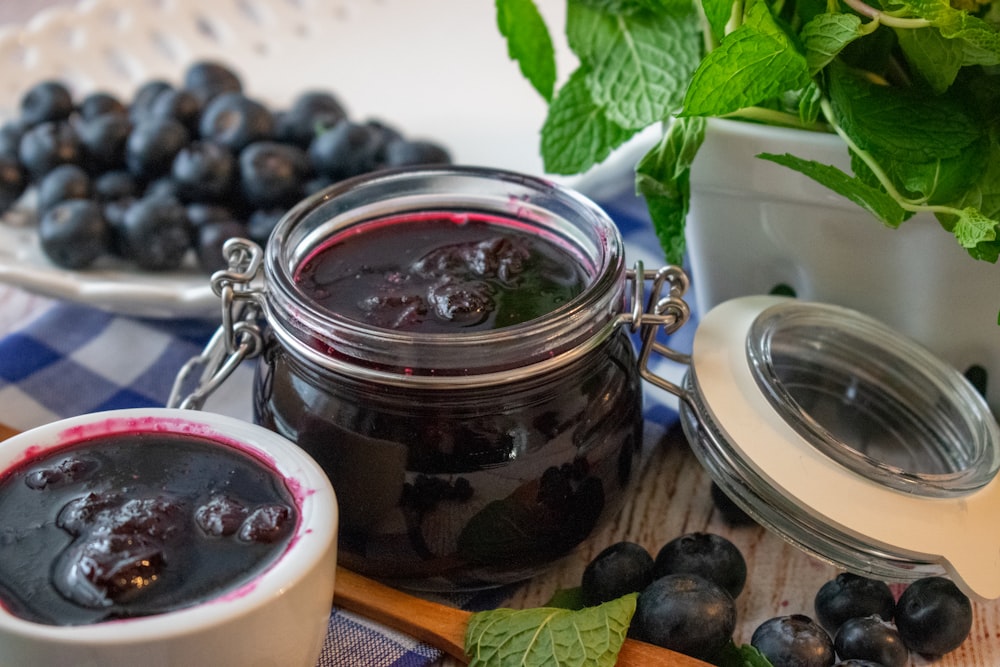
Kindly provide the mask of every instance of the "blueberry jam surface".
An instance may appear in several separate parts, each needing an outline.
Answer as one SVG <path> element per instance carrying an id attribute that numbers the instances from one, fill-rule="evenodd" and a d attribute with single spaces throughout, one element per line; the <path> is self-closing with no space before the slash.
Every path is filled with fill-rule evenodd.
<path id="1" fill-rule="evenodd" d="M 320 306 L 332 312 L 382 328 L 428 333 L 489 330 L 520 324 L 548 313 L 580 294 L 591 280 L 580 262 L 556 241 L 540 241 L 537 234 L 519 228 L 524 223 L 492 215 L 440 212 L 411 213 L 378 219 L 337 234 L 314 251 L 297 269 L 295 277 L 302 291 Z"/>
<path id="2" fill-rule="evenodd" d="M 102 436 L 52 450 L 8 470 L 0 479 L 0 599 L 10 612 L 27 620 L 54 625 L 78 625 L 158 614 L 195 605 L 246 584 L 286 549 L 297 523 L 296 503 L 280 475 L 261 462 L 240 450 L 191 435 L 137 432 Z"/>

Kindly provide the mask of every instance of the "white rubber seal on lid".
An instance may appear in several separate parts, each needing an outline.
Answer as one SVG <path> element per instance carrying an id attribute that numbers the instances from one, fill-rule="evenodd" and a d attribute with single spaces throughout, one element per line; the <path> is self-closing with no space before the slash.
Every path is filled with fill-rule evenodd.
<path id="1" fill-rule="evenodd" d="M 996 473 L 1000 434 L 995 418 L 971 386 L 949 385 L 952 381 L 967 385 L 960 374 L 917 345 L 863 315 L 842 308 L 809 304 L 781 297 L 757 296 L 735 299 L 717 306 L 702 318 L 695 335 L 687 387 L 693 398 L 682 410 L 689 412 L 685 425 L 692 446 L 719 484 L 762 523 L 801 547 L 850 570 L 910 580 L 926 575 L 926 565 L 938 566 L 974 597 L 1000 599 L 1000 485 Z M 868 433 L 885 427 L 903 431 L 899 446 L 907 447 L 905 431 L 934 427 L 941 451 L 950 456 L 950 443 L 969 431 L 982 441 L 974 460 L 959 455 L 957 465 L 989 468 L 971 485 L 969 472 L 912 470 L 874 458 L 855 443 L 837 441 L 837 436 L 866 421 Z M 785 338 L 793 354 L 815 355 L 804 373 L 777 371 L 776 387 L 762 387 L 759 352 L 772 353 L 748 338 L 757 322 L 778 312 L 779 330 L 787 308 L 788 323 L 810 318 L 810 308 L 819 309 L 811 330 L 790 325 Z M 870 411 L 862 401 L 856 415 L 850 411 L 857 392 L 868 392 L 870 401 L 886 403 Z M 944 415 L 927 421 L 907 401 L 928 401 L 927 409 Z M 825 346 L 838 348 L 830 372 L 821 367 Z M 933 387 L 932 398 L 916 397 L 897 387 Z M 818 396 L 821 407 L 796 404 L 796 398 Z M 891 413 L 908 413 L 887 426 L 869 412 L 895 420 Z M 827 388 L 825 375 L 842 377 Z M 789 354 L 775 351 L 778 366 Z M 801 418 L 789 419 L 789 410 L 798 411 Z M 780 387 L 783 379 L 799 386 Z M 698 424 L 690 427 L 692 409 Z M 835 456 L 842 446 L 847 458 Z M 949 488 L 950 479 L 964 480 Z M 834 404 L 834 417 L 826 408 Z"/>

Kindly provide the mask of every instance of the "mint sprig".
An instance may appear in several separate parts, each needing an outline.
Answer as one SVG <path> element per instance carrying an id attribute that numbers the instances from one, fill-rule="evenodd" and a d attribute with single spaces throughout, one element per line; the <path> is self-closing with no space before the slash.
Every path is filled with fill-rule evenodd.
<path id="1" fill-rule="evenodd" d="M 566 40 L 581 64 L 552 98 L 542 133 L 541 151 L 546 171 L 562 174 L 580 173 L 607 159 L 624 142 L 650 125 L 663 125 L 663 137 L 636 165 L 636 189 L 646 200 L 655 230 L 670 262 L 679 262 L 684 252 L 684 224 L 689 209 L 691 165 L 703 138 L 705 117 L 724 116 L 839 133 L 851 154 L 852 174 L 791 155 L 759 156 L 800 172 L 858 204 L 887 226 L 898 227 L 917 212 L 931 212 L 973 258 L 996 263 L 1000 246 L 1000 0 L 911 0 L 818 2 L 814 0 L 567 0 Z M 509 43 L 516 38 L 521 46 L 510 53 L 525 71 L 535 71 L 549 61 L 552 42 L 530 0 L 497 0 L 498 22 Z M 522 40 L 535 41 L 534 48 L 525 48 Z"/>

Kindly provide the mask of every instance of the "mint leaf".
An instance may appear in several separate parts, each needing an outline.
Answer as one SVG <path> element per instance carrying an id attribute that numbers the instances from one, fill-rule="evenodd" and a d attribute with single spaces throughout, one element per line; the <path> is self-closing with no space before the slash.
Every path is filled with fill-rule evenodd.
<path id="1" fill-rule="evenodd" d="M 693 117 L 675 119 L 660 142 L 643 156 L 636 168 L 636 192 L 645 198 L 655 232 L 669 263 L 681 265 L 685 248 L 685 221 L 689 209 L 690 189 L 690 170 L 697 152 L 703 142 L 707 122 L 704 118 Z"/>
<path id="2" fill-rule="evenodd" d="M 504 667 L 508 665 L 518 665 L 522 667 L 613 667 L 625 638 L 635 609 L 637 594 L 631 594 L 597 606 L 574 611 L 544 607 L 524 610 L 500 609 L 475 613 L 470 618 L 465 637 L 465 651 L 470 657 L 470 667 Z"/>
<path id="3" fill-rule="evenodd" d="M 787 154 L 780 155 L 761 153 L 757 157 L 783 165 L 801 173 L 868 210 L 886 225 L 894 228 L 899 226 L 907 216 L 906 212 L 893 198 L 883 191 L 870 186 L 834 167 Z"/>
<path id="4" fill-rule="evenodd" d="M 721 41 L 725 34 L 725 30 L 733 12 L 734 4 L 732 0 L 701 0 L 702 10 L 709 25 L 711 35 L 715 42 Z"/>
<path id="5" fill-rule="evenodd" d="M 1000 29 L 965 11 L 954 9 L 947 0 L 900 0 L 899 5 L 920 17 L 931 21 L 944 38 L 961 41 L 964 55 L 964 64 L 969 65 L 975 64 L 988 66 L 1000 64 Z"/>
<path id="6" fill-rule="evenodd" d="M 587 71 L 579 67 L 557 93 L 551 104 L 541 131 L 541 152 L 545 171 L 554 174 L 574 174 L 583 172 L 606 159 L 614 148 L 618 147 L 635 134 L 636 130 L 625 129 L 608 119 L 603 109 L 595 104 L 586 85 Z"/>
<path id="7" fill-rule="evenodd" d="M 1000 225 L 1000 221 L 988 218 L 977 209 L 970 207 L 962 210 L 953 228 L 953 233 L 961 246 L 967 249 L 974 248 L 981 243 L 987 243 L 997 240 L 997 229 Z"/>
<path id="8" fill-rule="evenodd" d="M 805 51 L 805 55 L 810 75 L 815 75 L 825 67 L 850 43 L 866 34 L 859 17 L 852 14 L 826 13 L 818 15 L 803 26 L 800 35 Z"/>
<path id="9" fill-rule="evenodd" d="M 965 56 L 962 44 L 954 40 L 950 40 L 942 36 L 938 30 L 931 28 L 925 28 L 916 30 L 896 30 L 898 42 L 908 61 L 916 71 L 930 86 L 933 91 L 938 94 L 944 93 L 952 84 L 964 63 Z"/>
<path id="10" fill-rule="evenodd" d="M 682 114 L 688 116 L 714 116 L 728 114 L 778 96 L 784 92 L 804 88 L 811 80 L 807 61 L 777 24 L 764 0 L 757 0 L 749 4 L 744 23 L 723 39 L 718 48 L 707 54 L 694 74 L 685 98 Z"/>
<path id="11" fill-rule="evenodd" d="M 568 589 L 558 589 L 544 606 L 549 607 L 553 607 L 562 609 L 577 610 L 583 609 L 586 605 L 584 604 L 581 586 Z"/>
<path id="12" fill-rule="evenodd" d="M 960 100 L 946 96 L 931 96 L 908 90 L 876 84 L 835 61 L 828 69 L 829 95 L 836 122 L 860 149 L 871 153 L 881 160 L 883 156 L 902 161 L 925 162 L 956 156 L 982 136 L 980 126 L 962 107 Z"/>
<path id="13" fill-rule="evenodd" d="M 543 97 L 547 101 L 551 100 L 554 92 L 556 77 L 556 67 L 554 47 L 546 25 L 533 0 L 496 0 L 497 22 L 500 33 L 506 38 L 510 58 L 518 62 L 522 74 Z"/>
<path id="14" fill-rule="evenodd" d="M 567 5 L 566 34 L 571 48 L 588 70 L 587 84 L 596 105 L 604 110 L 606 118 L 624 128 L 641 129 L 668 118 L 679 106 L 688 80 L 697 66 L 701 46 L 696 15 L 688 5 L 687 10 L 639 11 L 626 14 L 615 14 L 594 9 L 574 0 Z"/>

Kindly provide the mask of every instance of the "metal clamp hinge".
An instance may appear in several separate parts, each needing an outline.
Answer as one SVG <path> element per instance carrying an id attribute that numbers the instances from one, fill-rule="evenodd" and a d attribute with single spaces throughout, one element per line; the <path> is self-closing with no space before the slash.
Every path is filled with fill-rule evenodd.
<path id="1" fill-rule="evenodd" d="M 627 271 L 627 277 L 632 285 L 630 312 L 624 316 L 633 332 L 641 331 L 641 344 L 638 361 L 641 377 L 656 386 L 682 399 L 687 399 L 687 392 L 681 387 L 658 374 L 649 367 L 651 354 L 654 352 L 674 362 L 686 365 L 690 365 L 690 356 L 675 350 L 656 339 L 660 335 L 669 335 L 681 328 L 690 318 L 690 307 L 683 298 L 690 284 L 687 274 L 679 266 L 667 265 L 655 270 L 645 270 L 641 261 L 637 261 L 634 268 Z M 651 285 L 647 296 L 645 287 L 648 281 Z"/>
<path id="2" fill-rule="evenodd" d="M 223 384 L 242 362 L 258 355 L 263 349 L 263 338 L 259 322 L 262 310 L 261 306 L 263 290 L 254 284 L 262 269 L 263 251 L 256 243 L 243 239 L 230 239 L 224 245 L 223 252 L 227 259 L 228 269 L 218 271 L 211 276 L 212 290 L 221 299 L 222 322 L 201 353 L 188 361 L 179 371 L 174 382 L 167 406 L 194 409 L 200 409 L 211 394 Z"/>

